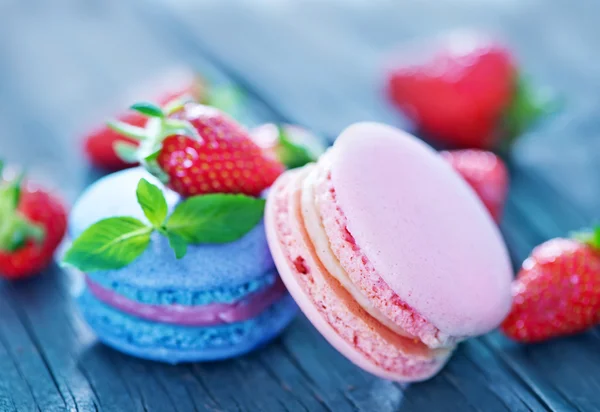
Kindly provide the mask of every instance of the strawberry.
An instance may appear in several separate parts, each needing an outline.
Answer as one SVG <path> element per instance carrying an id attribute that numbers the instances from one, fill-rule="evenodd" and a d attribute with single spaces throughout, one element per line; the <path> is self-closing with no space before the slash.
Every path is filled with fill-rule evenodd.
<path id="1" fill-rule="evenodd" d="M 130 167 L 135 166 L 136 163 L 130 163 L 126 162 L 119 157 L 115 151 L 114 147 L 118 142 L 137 145 L 137 141 L 121 134 L 104 125 L 94 130 L 86 136 L 84 145 L 86 153 L 91 163 L 97 167 L 111 171 L 121 170 Z M 119 121 L 135 126 L 145 127 L 147 119 L 143 116 L 136 112 L 126 112 L 118 117 Z"/>
<path id="2" fill-rule="evenodd" d="M 116 144 L 137 145 L 137 141 L 111 129 L 109 125 L 103 125 L 90 132 L 85 138 L 84 148 L 91 163 L 96 166 L 111 171 L 116 171 L 137 165 L 137 163 L 133 163 L 127 162 L 117 155 L 115 148 Z M 165 105 L 174 100 L 184 98 L 188 98 L 196 101 L 200 99 L 204 93 L 204 86 L 201 80 L 195 77 L 188 76 L 187 84 L 181 85 L 173 90 L 164 91 L 157 100 L 161 105 Z M 137 112 L 129 110 L 118 116 L 117 117 L 118 121 L 134 126 L 141 127 L 145 127 L 148 118 Z"/>
<path id="3" fill-rule="evenodd" d="M 119 151 L 121 155 L 131 160 L 140 159 L 149 171 L 157 176 L 171 188 L 185 197 L 201 194 L 214 193 L 239 193 L 258 197 L 262 191 L 270 186 L 285 168 L 281 163 L 263 151 L 251 138 L 245 129 L 226 114 L 215 108 L 193 103 L 172 107 L 166 112 L 159 107 L 151 104 L 143 103 L 132 106 L 132 108 L 152 118 L 146 129 L 114 124 L 124 132 L 143 141 L 138 150 L 132 147 Z"/>
<path id="4" fill-rule="evenodd" d="M 504 162 L 497 156 L 491 152 L 472 149 L 440 152 L 441 154 L 475 191 L 497 223 L 501 220 L 502 213 L 508 190 L 508 173 Z"/>
<path id="5" fill-rule="evenodd" d="M 388 79 L 388 93 L 394 103 L 410 117 L 422 132 L 448 146 L 490 149 L 503 145 L 520 133 L 530 124 L 550 109 L 548 98 L 535 93 L 519 76 L 514 59 L 506 47 L 475 33 L 455 33 L 442 40 L 441 47 L 432 49 L 427 58 L 416 61 L 410 56 L 390 72 Z"/>
<path id="6" fill-rule="evenodd" d="M 280 161 L 288 168 L 296 168 L 317 160 L 318 158 L 326 149 L 321 139 L 309 131 L 299 126 L 291 125 L 286 125 L 278 126 L 274 124 L 264 124 L 250 130 L 250 135 L 257 145 Z"/>
<path id="7" fill-rule="evenodd" d="M 550 240 L 535 248 L 529 258 L 525 260 L 521 270 L 513 284 L 513 305 L 510 313 L 501 326 L 506 335 L 518 341 L 527 342 L 536 342 L 555 337 L 578 333 L 596 325 L 600 322 L 600 226 L 592 232 L 579 235 L 574 239 L 559 238 Z"/>
<path id="8" fill-rule="evenodd" d="M 52 260 L 54 252 L 60 243 L 66 231 L 67 219 L 65 208 L 59 199 L 41 189 L 23 184 L 20 177 L 11 182 L 5 182 L 0 185 L 0 274 L 9 279 L 17 279 L 33 275 L 44 269 Z"/>

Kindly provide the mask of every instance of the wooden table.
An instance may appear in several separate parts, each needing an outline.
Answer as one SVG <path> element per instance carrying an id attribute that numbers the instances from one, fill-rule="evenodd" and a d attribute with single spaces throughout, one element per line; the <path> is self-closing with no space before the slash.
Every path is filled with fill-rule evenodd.
<path id="1" fill-rule="evenodd" d="M 81 131 L 117 108 L 125 90 L 137 80 L 157 74 L 174 64 L 187 64 L 219 82 L 235 82 L 249 93 L 247 122 L 282 121 L 302 124 L 330 138 L 355 120 L 377 120 L 399 125 L 407 124 L 381 97 L 382 67 L 386 57 L 400 41 L 465 25 L 486 28 L 505 37 L 526 69 L 539 83 L 551 85 L 568 100 L 564 112 L 528 134 L 516 146 L 511 163 L 512 187 L 502 228 L 516 265 L 524 258 L 535 244 L 589 224 L 600 215 L 600 10 L 600 4 L 594 1 L 492 0 L 429 0 L 410 2 L 376 0 L 318 1 L 246 1 L 0 0 L 0 156 L 28 167 L 32 176 L 59 190 L 70 202 L 100 173 L 89 168 L 81 154 Z M 598 329 L 575 337 L 529 346 L 515 345 L 496 332 L 462 344 L 444 371 L 429 382 L 407 386 L 380 380 L 361 372 L 332 349 L 301 315 L 277 342 L 247 356 L 227 362 L 170 366 L 130 358 L 100 345 L 81 319 L 69 294 L 70 284 L 59 268 L 53 266 L 37 279 L 16 283 L 0 282 L 0 411 L 191 411 L 195 410 L 258 411 L 409 411 L 600 410 L 600 335 Z"/>

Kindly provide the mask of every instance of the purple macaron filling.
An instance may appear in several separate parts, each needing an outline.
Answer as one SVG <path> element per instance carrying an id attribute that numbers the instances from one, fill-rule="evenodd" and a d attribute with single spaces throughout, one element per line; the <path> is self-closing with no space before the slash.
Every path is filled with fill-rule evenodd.
<path id="1" fill-rule="evenodd" d="M 238 301 L 230 304 L 226 303 L 214 303 L 196 306 L 191 306 L 175 304 L 171 305 L 150 305 L 137 302 L 120 295 L 98 284 L 86 276 L 86 282 L 90 292 L 100 301 L 123 312 L 140 318 L 158 322 L 187 326 L 209 326 L 239 322 L 254 318 L 282 297 L 287 291 L 279 277 L 273 285 L 250 294 Z"/>

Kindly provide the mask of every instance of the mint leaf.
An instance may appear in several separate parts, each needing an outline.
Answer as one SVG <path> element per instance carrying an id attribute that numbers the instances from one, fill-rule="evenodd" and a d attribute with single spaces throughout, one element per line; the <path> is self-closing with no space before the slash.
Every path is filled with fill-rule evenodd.
<path id="1" fill-rule="evenodd" d="M 169 241 L 170 246 L 175 252 L 176 258 L 179 259 L 183 258 L 187 252 L 187 244 L 184 238 L 177 234 L 173 232 L 167 232 L 166 235 Z"/>
<path id="2" fill-rule="evenodd" d="M 164 113 L 160 107 L 154 104 L 146 102 L 142 102 L 131 105 L 131 109 L 136 111 L 144 115 L 151 117 L 156 117 L 160 118 L 164 117 Z"/>
<path id="3" fill-rule="evenodd" d="M 164 222 L 167 216 L 168 208 L 166 200 L 162 191 L 156 186 L 147 181 L 146 179 L 142 178 L 138 184 L 136 192 L 137 199 L 145 215 L 152 225 L 156 228 L 160 227 Z"/>
<path id="4" fill-rule="evenodd" d="M 119 269 L 128 265 L 141 255 L 148 246 L 153 229 L 137 219 L 129 217 L 114 217 L 101 220 L 88 228 L 75 240 L 65 255 L 63 262 L 73 266 L 84 272 Z"/>
<path id="5" fill-rule="evenodd" d="M 234 241 L 242 237 L 259 223 L 263 216 L 265 203 L 264 199 L 255 198 L 243 195 L 221 194 L 209 194 L 189 198 L 180 203 L 167 221 L 166 228 L 168 232 L 173 232 L 181 236 L 189 243 L 225 243 Z"/>

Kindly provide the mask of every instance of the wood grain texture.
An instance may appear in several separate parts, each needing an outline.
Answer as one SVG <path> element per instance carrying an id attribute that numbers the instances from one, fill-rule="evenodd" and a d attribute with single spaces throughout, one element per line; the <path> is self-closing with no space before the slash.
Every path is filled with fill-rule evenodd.
<path id="1" fill-rule="evenodd" d="M 381 78 L 387 57 L 402 41 L 465 25 L 487 28 L 505 37 L 518 54 L 525 70 L 542 83 L 552 84 L 568 101 L 565 111 L 530 133 L 518 144 L 510 161 L 512 187 L 502 228 L 516 266 L 537 243 L 588 224 L 600 215 L 600 63 L 597 54 L 599 4 L 591 1 L 546 3 L 541 0 L 475 2 L 468 0 L 411 2 L 409 6 L 396 1 L 241 1 L 145 1 L 5 0 L 0 6 L 0 156 L 27 166 L 33 177 L 59 190 L 70 202 L 100 173 L 87 167 L 80 151 L 81 131 L 117 109 L 131 84 L 180 64 L 188 64 L 218 82 L 235 82 L 246 90 L 250 100 L 243 120 L 251 125 L 267 121 L 300 123 L 332 139 L 345 126 L 357 120 L 376 120 L 411 128 L 381 97 Z M 98 344 L 70 300 L 71 280 L 55 266 L 36 279 L 15 283 L 0 282 L 0 411 L 355 411 L 517 411 L 526 410 L 587 411 L 600 410 L 600 334 L 597 330 L 575 337 L 532 346 L 515 345 L 496 332 L 463 344 L 443 372 L 426 383 L 406 386 L 379 380 L 359 370 L 330 347 L 303 316 L 298 318 L 278 341 L 252 354 L 227 362 L 172 366 L 133 359 Z"/>

